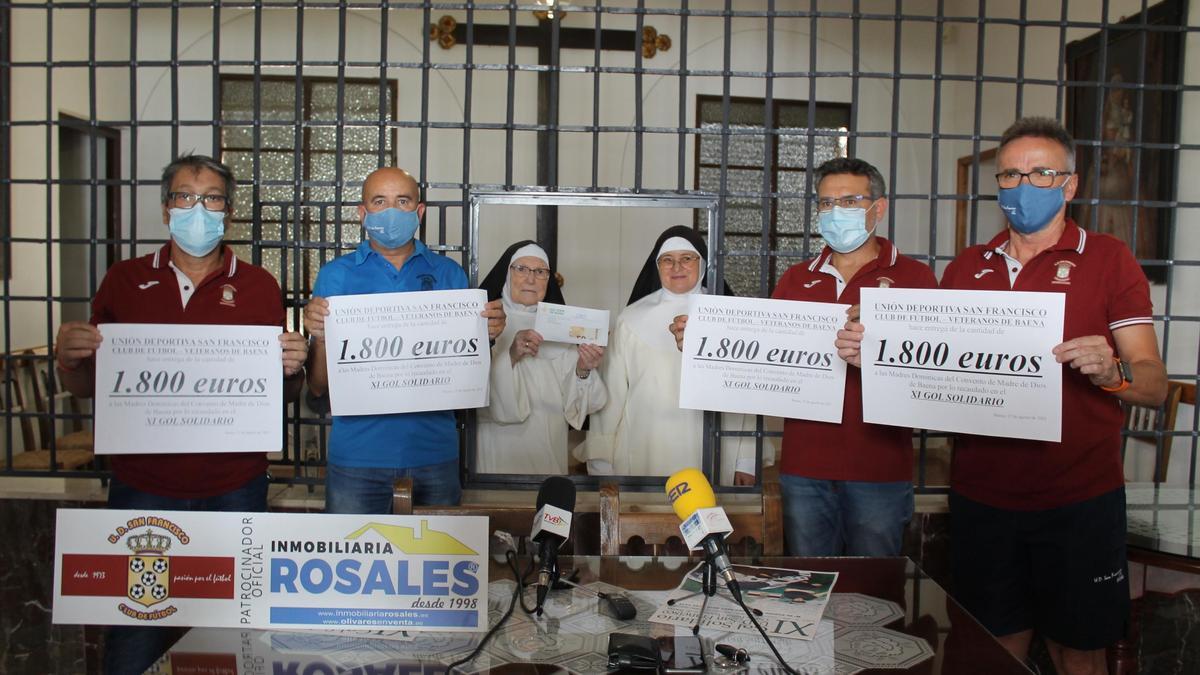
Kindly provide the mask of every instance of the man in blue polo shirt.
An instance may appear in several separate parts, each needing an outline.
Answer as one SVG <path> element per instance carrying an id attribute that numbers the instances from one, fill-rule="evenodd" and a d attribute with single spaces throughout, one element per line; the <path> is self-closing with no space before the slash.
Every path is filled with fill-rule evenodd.
<path id="1" fill-rule="evenodd" d="M 317 396 L 325 394 L 328 385 L 323 321 L 329 312 L 326 297 L 374 293 L 466 289 L 469 278 L 458 263 L 432 251 L 414 237 L 426 206 L 419 201 L 419 184 L 403 169 L 388 167 L 376 170 L 366 178 L 358 212 L 368 236 L 355 251 L 329 262 L 320 271 L 304 315 L 304 325 L 312 340 L 308 361 L 310 390 Z M 413 478 L 415 505 L 456 505 L 460 500 L 458 437 L 453 410 L 364 416 L 334 416 L 326 472 L 326 511 L 330 513 L 390 513 L 394 480 L 407 476 Z M 505 318 L 500 299 L 486 305 L 489 337 L 493 339 L 503 330 Z"/>

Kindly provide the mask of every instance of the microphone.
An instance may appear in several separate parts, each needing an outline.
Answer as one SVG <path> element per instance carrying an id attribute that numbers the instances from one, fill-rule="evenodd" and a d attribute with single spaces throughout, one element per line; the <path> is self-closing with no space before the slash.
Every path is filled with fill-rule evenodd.
<path id="1" fill-rule="evenodd" d="M 539 554 L 541 565 L 536 585 L 537 602 L 536 613 L 541 614 L 546 596 L 558 578 L 557 551 L 569 536 L 576 496 L 576 489 L 573 481 L 561 476 L 551 476 L 544 481 L 539 489 L 537 500 L 538 511 L 535 515 L 531 535 L 532 541 L 539 544 Z"/>
<path id="2" fill-rule="evenodd" d="M 724 579 L 727 587 L 739 604 L 743 604 L 740 586 L 732 570 L 724 539 L 732 532 L 733 528 L 723 508 L 717 506 L 714 492 L 708 480 L 699 469 L 689 468 L 677 472 L 668 478 L 666 485 L 667 496 L 676 514 L 682 521 L 680 531 L 690 550 L 704 549 L 707 562 L 720 577 Z"/>

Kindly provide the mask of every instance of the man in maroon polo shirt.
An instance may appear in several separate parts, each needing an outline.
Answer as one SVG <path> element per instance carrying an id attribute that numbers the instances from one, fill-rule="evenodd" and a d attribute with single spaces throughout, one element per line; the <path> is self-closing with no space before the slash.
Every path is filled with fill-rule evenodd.
<path id="1" fill-rule="evenodd" d="M 1106 673 L 1105 647 L 1123 636 L 1129 612 L 1124 481 L 1120 452 L 1123 402 L 1158 407 L 1166 396 L 1166 369 L 1159 355 L 1147 280 L 1127 246 L 1111 236 L 1085 231 L 1066 216 L 1066 203 L 1077 193 L 1073 139 L 1059 123 L 1049 118 L 1020 118 L 1003 134 L 997 155 L 998 200 L 1009 227 L 990 242 L 965 249 L 944 271 L 942 288 L 1065 293 L 1064 341 L 1053 349 L 1057 361 L 1063 365 L 1062 443 L 961 434 L 956 443 L 951 475 L 951 554 L 955 597 L 1018 658 L 1025 659 L 1034 630 L 1043 637 L 1059 674 Z"/>
<path id="2" fill-rule="evenodd" d="M 785 420 L 780 475 L 787 549 L 789 554 L 805 556 L 899 556 L 905 528 L 913 512 L 911 429 L 862 422 L 861 373 L 856 366 L 847 371 L 841 424 L 795 419 Z M 936 278 L 928 266 L 901 254 L 889 240 L 874 235 L 878 223 L 883 221 L 888 206 L 884 179 L 876 168 L 862 159 L 834 158 L 816 169 L 818 224 L 826 245 L 816 258 L 791 267 L 779 280 L 771 297 L 778 299 L 851 304 L 850 317 L 857 317 L 861 287 L 936 288 Z M 687 319 L 681 316 L 672 327 L 680 345 Z"/>
<path id="3" fill-rule="evenodd" d="M 117 263 L 108 271 L 93 301 L 91 322 L 65 322 L 58 331 L 55 347 L 59 378 L 75 396 L 92 397 L 95 385 L 95 353 L 103 338 L 96 326 L 103 323 L 217 324 L 283 326 L 285 321 L 280 289 L 274 278 L 263 269 L 241 261 L 221 242 L 226 222 L 232 216 L 235 180 L 228 167 L 208 157 L 186 154 L 164 168 L 162 180 L 163 223 L 169 226 L 171 241 L 150 255 Z M 267 459 L 264 453 L 169 454 L 114 455 L 111 459 L 113 474 L 109 489 L 109 508 L 120 509 L 228 511 L 266 511 Z M 172 634 L 163 628 L 116 627 L 107 631 L 104 670 L 109 673 L 142 672 L 169 647 Z M 307 342 L 297 331 L 280 335 L 285 399 L 296 400 L 303 384 Z"/>
<path id="4" fill-rule="evenodd" d="M 806 556 L 899 556 L 905 528 L 913 512 L 912 463 L 912 429 L 865 423 L 862 417 L 861 374 L 857 366 L 847 369 L 841 424 L 786 418 L 780 475 L 788 553 Z M 864 287 L 933 288 L 937 281 L 928 266 L 901 254 L 888 239 L 874 235 L 878 224 L 884 220 L 888 206 L 884 179 L 876 168 L 862 159 L 834 158 L 816 168 L 818 226 L 826 245 L 815 259 L 791 267 L 779 280 L 771 297 L 778 299 L 850 304 L 850 317 L 857 317 L 860 290 Z"/>

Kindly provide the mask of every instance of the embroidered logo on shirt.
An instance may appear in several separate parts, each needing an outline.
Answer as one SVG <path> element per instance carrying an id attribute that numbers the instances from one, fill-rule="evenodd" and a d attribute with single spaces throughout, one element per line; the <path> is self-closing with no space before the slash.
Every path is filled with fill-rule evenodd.
<path id="1" fill-rule="evenodd" d="M 984 269 L 974 275 L 974 279 L 980 279 L 985 275 L 992 272 L 996 270 L 988 268 L 989 269 Z"/>
<path id="2" fill-rule="evenodd" d="M 225 306 L 236 307 L 234 299 L 236 292 L 236 288 L 230 284 L 221 285 L 221 297 L 220 304 Z"/>
<path id="3" fill-rule="evenodd" d="M 138 284 L 138 288 L 142 290 L 148 289 L 160 283 L 159 281 L 149 281 L 141 284 Z"/>
<path id="4" fill-rule="evenodd" d="M 889 288 L 895 281 L 889 278 L 881 276 L 877 278 L 880 288 Z"/>
<path id="5" fill-rule="evenodd" d="M 809 282 L 803 284 L 804 289 L 805 288 L 811 288 L 822 281 L 821 279 L 816 279 Z"/>
<path id="6" fill-rule="evenodd" d="M 1074 262 L 1063 260 L 1054 263 L 1056 269 L 1054 278 L 1050 283 L 1067 285 L 1071 285 L 1070 277 L 1072 268 L 1076 266 Z"/>
<path id="7" fill-rule="evenodd" d="M 434 290 L 435 278 L 431 275 L 423 274 L 418 277 L 421 282 L 421 291 L 429 291 Z"/>

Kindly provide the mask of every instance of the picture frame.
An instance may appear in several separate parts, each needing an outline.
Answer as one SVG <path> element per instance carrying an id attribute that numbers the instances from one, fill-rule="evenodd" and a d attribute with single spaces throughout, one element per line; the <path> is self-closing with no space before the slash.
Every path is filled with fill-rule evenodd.
<path id="1" fill-rule="evenodd" d="M 1143 147 L 1175 144 L 1180 136 L 1180 93 L 1169 87 L 1181 84 L 1184 52 L 1183 33 L 1169 30 L 1145 30 L 1141 12 L 1066 46 L 1066 104 L 1065 125 L 1076 140 L 1077 193 L 1069 208 L 1069 215 L 1086 230 L 1114 235 L 1130 246 L 1151 283 L 1166 282 L 1174 222 L 1174 209 L 1169 206 L 1176 197 L 1177 151 L 1164 147 Z M 1167 0 L 1146 9 L 1145 26 L 1165 27 L 1186 25 L 1186 3 L 1181 0 Z"/>

